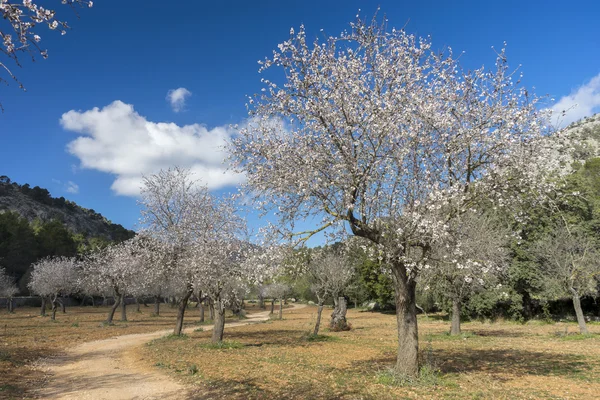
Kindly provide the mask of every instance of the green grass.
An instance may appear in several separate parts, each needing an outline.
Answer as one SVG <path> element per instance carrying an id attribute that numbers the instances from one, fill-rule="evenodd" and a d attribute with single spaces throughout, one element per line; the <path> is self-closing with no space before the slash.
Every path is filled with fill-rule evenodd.
<path id="1" fill-rule="evenodd" d="M 312 333 L 310 333 L 303 336 L 303 339 L 308 342 L 328 342 L 339 341 L 340 339 L 339 337 L 326 335 L 322 335 L 318 334 L 319 335 L 315 335 Z"/>
<path id="2" fill-rule="evenodd" d="M 377 374 L 377 382 L 383 385 L 397 387 L 408 387 L 412 386 L 427 387 L 432 387 L 444 385 L 448 383 L 443 379 L 440 371 L 432 366 L 425 365 L 420 368 L 418 377 L 414 377 L 399 375 L 392 369 L 385 370 Z"/>

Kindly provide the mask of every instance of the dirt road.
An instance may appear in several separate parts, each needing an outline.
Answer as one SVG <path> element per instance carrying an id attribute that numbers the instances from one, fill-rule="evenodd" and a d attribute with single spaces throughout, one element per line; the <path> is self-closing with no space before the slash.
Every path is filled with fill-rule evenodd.
<path id="1" fill-rule="evenodd" d="M 172 332 L 168 330 L 144 334 L 123 335 L 109 339 L 85 343 L 75 347 L 62 356 L 45 361 L 41 366 L 51 377 L 34 393 L 42 399 L 65 400 L 69 399 L 92 400 L 118 400 L 185 399 L 191 397 L 186 387 L 154 368 L 149 362 L 134 355 L 133 349 Z M 267 320 L 269 316 L 269 311 L 252 314 L 244 322 L 228 324 L 226 329 Z M 293 309 L 301 308 L 305 305 L 293 305 Z M 206 330 L 213 326 L 205 326 Z"/>

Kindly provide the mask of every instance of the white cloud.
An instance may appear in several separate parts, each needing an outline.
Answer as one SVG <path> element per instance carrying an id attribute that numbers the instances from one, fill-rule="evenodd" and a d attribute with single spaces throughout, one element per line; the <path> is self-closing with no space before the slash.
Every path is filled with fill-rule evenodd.
<path id="1" fill-rule="evenodd" d="M 68 193 L 77 194 L 79 193 L 79 186 L 75 183 L 71 181 L 68 181 L 65 185 L 65 189 Z"/>
<path id="2" fill-rule="evenodd" d="M 562 97 L 557 103 L 552 106 L 553 116 L 553 122 L 559 121 L 561 128 L 584 117 L 593 115 L 596 112 L 600 112 L 600 73 L 585 84 L 572 91 L 570 95 Z"/>
<path id="3" fill-rule="evenodd" d="M 183 88 L 173 89 L 168 91 L 166 98 L 170 104 L 174 112 L 178 112 L 182 111 L 185 107 L 185 103 L 187 98 L 193 94 L 190 91 L 182 87 Z"/>
<path id="4" fill-rule="evenodd" d="M 62 190 L 72 194 L 78 194 L 79 192 L 79 186 L 75 183 L 72 181 L 68 181 L 64 184 L 61 180 L 53 179 L 52 178 L 52 182 L 61 186 L 62 186 Z"/>
<path id="5" fill-rule="evenodd" d="M 242 175 L 232 173 L 223 162 L 226 156 L 223 147 L 234 132 L 229 128 L 222 126 L 209 129 L 199 124 L 182 126 L 172 123 L 160 123 L 149 121 L 135 111 L 133 106 L 119 101 L 115 101 L 101 109 L 95 108 L 84 112 L 72 110 L 62 115 L 60 123 L 67 130 L 83 134 L 67 145 L 68 152 L 79 158 L 82 167 L 112 174 L 117 176 L 111 187 L 117 194 L 129 196 L 138 196 L 142 182 L 142 175 L 148 175 L 173 166 L 188 167 L 195 173 L 195 178 L 199 179 L 211 189 L 238 184 L 244 180 Z"/>

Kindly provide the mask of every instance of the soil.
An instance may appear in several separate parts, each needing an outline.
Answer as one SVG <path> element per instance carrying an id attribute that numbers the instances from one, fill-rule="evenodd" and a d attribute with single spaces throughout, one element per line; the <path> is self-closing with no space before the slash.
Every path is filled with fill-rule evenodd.
<path id="1" fill-rule="evenodd" d="M 66 351 L 63 355 L 42 361 L 39 366 L 50 377 L 35 394 L 43 399 L 88 399 L 99 400 L 104 399 L 117 400 L 134 399 L 138 400 L 161 399 L 179 399 L 191 397 L 185 385 L 156 369 L 135 350 L 150 341 L 169 334 L 172 330 L 163 330 L 158 332 L 117 336 L 113 338 L 84 343 Z M 227 324 L 227 328 L 246 325 L 269 320 L 269 311 L 249 315 L 243 322 Z M 294 305 L 293 309 L 304 307 L 303 305 Z M 213 326 L 204 326 L 207 331 Z M 186 333 L 194 329 L 187 327 Z"/>

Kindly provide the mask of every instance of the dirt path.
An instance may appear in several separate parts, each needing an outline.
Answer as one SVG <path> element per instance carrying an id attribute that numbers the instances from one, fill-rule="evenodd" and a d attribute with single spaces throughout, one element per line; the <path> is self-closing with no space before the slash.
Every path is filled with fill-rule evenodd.
<path id="1" fill-rule="evenodd" d="M 47 361 L 41 366 L 50 374 L 50 378 L 35 394 L 43 399 L 120 400 L 180 399 L 190 398 L 186 387 L 158 371 L 142 359 L 134 356 L 132 350 L 152 340 L 171 333 L 171 329 L 151 333 L 126 335 L 104 340 L 85 343 L 75 347 L 62 356 Z M 269 311 L 249 315 L 245 322 L 226 324 L 228 328 L 269 320 Z M 294 304 L 290 310 L 305 307 Z M 207 330 L 213 326 L 205 326 Z M 188 332 L 194 328 L 187 328 Z"/>

